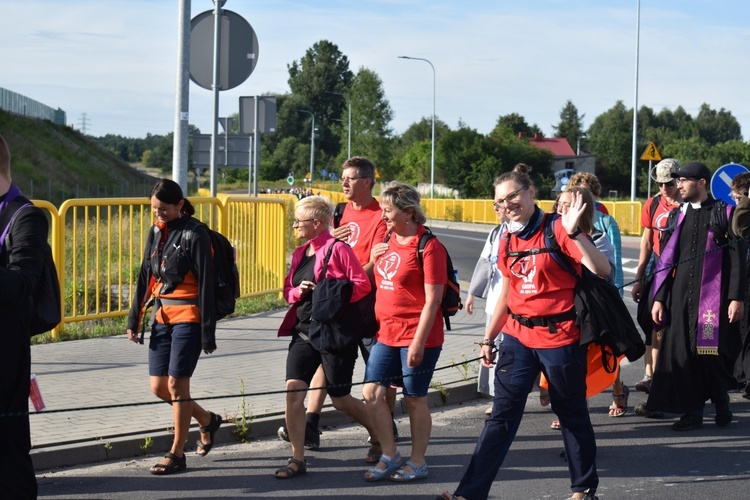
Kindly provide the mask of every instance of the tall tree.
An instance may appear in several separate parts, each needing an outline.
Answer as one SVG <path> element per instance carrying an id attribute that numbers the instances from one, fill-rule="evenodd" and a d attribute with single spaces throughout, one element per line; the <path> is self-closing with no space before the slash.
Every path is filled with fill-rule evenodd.
<path id="1" fill-rule="evenodd" d="M 571 100 L 567 100 L 560 112 L 560 121 L 557 126 L 553 126 L 557 137 L 565 137 L 572 149 L 576 152 L 579 145 L 586 146 L 580 142 L 584 138 L 583 121 L 584 115 L 580 115 L 576 107 Z"/>
<path id="2" fill-rule="evenodd" d="M 321 40 L 312 46 L 299 61 L 295 61 L 288 65 L 289 77 L 288 83 L 293 94 L 301 97 L 303 101 L 307 103 L 310 111 L 314 114 L 316 127 L 319 128 L 317 146 L 324 154 L 323 159 L 325 163 L 325 157 L 334 157 L 339 154 L 340 146 L 339 139 L 334 132 L 333 125 L 335 120 L 340 119 L 343 111 L 346 107 L 346 103 L 338 96 L 327 92 L 336 92 L 345 93 L 351 84 L 354 75 L 349 68 L 349 60 L 334 43 L 326 40 Z"/>
<path id="3" fill-rule="evenodd" d="M 362 67 L 355 76 L 347 96 L 352 108 L 352 155 L 367 156 L 378 166 L 391 163 L 392 149 L 389 144 L 392 131 L 390 124 L 393 118 L 393 111 L 386 97 L 381 78 L 372 70 Z M 341 126 L 337 127 L 339 132 L 342 152 L 339 156 L 338 166 L 343 162 L 346 152 L 348 109 L 345 108 L 341 116 Z"/>
<path id="4" fill-rule="evenodd" d="M 597 117 L 589 128 L 587 133 L 589 145 L 596 158 L 598 170 L 597 175 L 604 184 L 612 184 L 617 189 L 626 189 L 628 182 L 631 162 L 632 146 L 632 110 L 627 108 L 622 101 L 617 101 L 613 107 Z"/>
<path id="5" fill-rule="evenodd" d="M 703 103 L 694 121 L 694 123 L 700 137 L 710 144 L 714 145 L 732 140 L 742 140 L 741 128 L 738 122 L 732 113 L 722 108 L 718 111 L 712 109 L 708 104 Z"/>
<path id="6" fill-rule="evenodd" d="M 515 135 L 521 134 L 528 137 L 537 134 L 541 135 L 541 131 L 537 125 L 529 125 L 524 117 L 517 113 L 511 113 L 499 117 L 493 130 L 489 135 L 498 137 L 506 134 L 509 132 Z"/>
<path id="7" fill-rule="evenodd" d="M 412 123 L 401 136 L 401 142 L 406 147 L 410 147 L 415 143 L 427 140 L 431 142 L 432 132 L 432 117 L 423 117 L 420 121 Z M 437 143 L 445 133 L 450 132 L 450 127 L 444 122 L 436 117 L 435 120 L 435 139 Z"/>

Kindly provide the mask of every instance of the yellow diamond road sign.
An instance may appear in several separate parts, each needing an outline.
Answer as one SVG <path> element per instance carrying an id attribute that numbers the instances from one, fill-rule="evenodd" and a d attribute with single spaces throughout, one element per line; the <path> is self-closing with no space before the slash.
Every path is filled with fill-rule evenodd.
<path id="1" fill-rule="evenodd" d="M 649 142 L 649 143 L 645 150 L 641 156 L 640 159 L 644 161 L 661 161 L 662 158 L 654 142 Z"/>

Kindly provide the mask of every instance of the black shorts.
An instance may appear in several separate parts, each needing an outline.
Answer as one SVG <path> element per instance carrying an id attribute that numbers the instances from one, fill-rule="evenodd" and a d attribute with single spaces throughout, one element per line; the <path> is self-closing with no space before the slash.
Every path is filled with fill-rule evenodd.
<path id="1" fill-rule="evenodd" d="M 326 379 L 326 384 L 328 388 L 328 394 L 332 397 L 342 397 L 350 394 L 355 363 L 358 355 L 358 348 L 357 344 L 352 345 L 345 353 L 333 354 L 326 352 L 320 352 L 295 334 L 289 346 L 286 368 L 286 380 L 301 380 L 309 385 L 318 368 L 322 363 Z"/>

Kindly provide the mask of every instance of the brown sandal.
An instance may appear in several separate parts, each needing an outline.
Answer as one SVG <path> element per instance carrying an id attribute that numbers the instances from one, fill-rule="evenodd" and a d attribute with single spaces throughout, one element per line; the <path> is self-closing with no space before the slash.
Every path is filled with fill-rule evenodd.
<path id="1" fill-rule="evenodd" d="M 280 468 L 275 471 L 275 477 L 278 479 L 288 479 L 296 476 L 301 475 L 306 473 L 306 463 L 302 461 L 296 459 L 290 458 L 287 466 Z M 296 468 L 291 468 L 292 464 L 296 466 Z M 285 475 L 279 475 L 283 473 Z"/>
<path id="2" fill-rule="evenodd" d="M 370 441 L 370 447 L 365 458 L 365 462 L 371 464 L 378 463 L 383 453 L 381 446 L 379 441 Z"/>

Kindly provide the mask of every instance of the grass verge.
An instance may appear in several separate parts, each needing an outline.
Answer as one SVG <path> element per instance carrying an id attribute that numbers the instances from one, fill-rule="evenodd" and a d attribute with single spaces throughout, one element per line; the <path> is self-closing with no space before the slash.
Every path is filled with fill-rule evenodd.
<path id="1" fill-rule="evenodd" d="M 126 329 L 126 317 L 111 318 L 65 324 L 62 332 L 54 340 L 50 332 L 33 337 L 31 341 L 32 345 L 63 341 L 96 338 L 124 334 Z M 236 311 L 229 317 L 241 317 L 287 307 L 288 305 L 278 293 L 274 293 L 266 295 L 237 300 Z"/>

